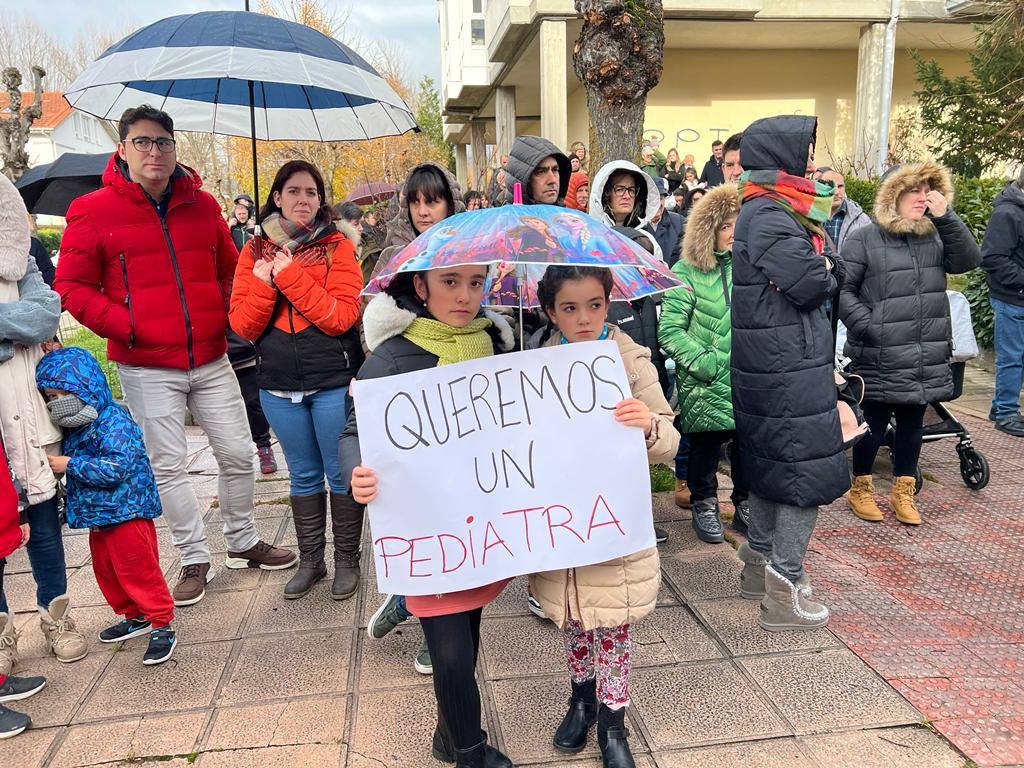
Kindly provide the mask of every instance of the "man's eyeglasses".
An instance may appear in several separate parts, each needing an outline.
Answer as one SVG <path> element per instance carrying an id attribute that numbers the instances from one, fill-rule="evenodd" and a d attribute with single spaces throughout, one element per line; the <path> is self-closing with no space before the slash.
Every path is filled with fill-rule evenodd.
<path id="1" fill-rule="evenodd" d="M 149 152 L 155 144 L 161 153 L 170 153 L 174 151 L 176 144 L 174 139 L 166 137 L 153 138 L 151 137 L 142 136 L 132 138 L 130 141 L 135 148 L 141 152 Z"/>
<path id="2" fill-rule="evenodd" d="M 635 197 L 637 194 L 638 188 L 634 186 L 615 185 L 612 188 L 613 193 L 621 197 Z"/>

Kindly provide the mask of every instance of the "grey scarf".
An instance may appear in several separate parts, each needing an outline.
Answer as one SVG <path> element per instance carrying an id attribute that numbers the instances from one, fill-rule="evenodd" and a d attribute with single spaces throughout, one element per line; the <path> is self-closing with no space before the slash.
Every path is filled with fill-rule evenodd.
<path id="1" fill-rule="evenodd" d="M 47 402 L 47 407 L 53 422 L 62 428 L 73 429 L 86 426 L 94 421 L 99 416 L 96 408 L 86 403 L 74 394 L 69 393 Z"/>

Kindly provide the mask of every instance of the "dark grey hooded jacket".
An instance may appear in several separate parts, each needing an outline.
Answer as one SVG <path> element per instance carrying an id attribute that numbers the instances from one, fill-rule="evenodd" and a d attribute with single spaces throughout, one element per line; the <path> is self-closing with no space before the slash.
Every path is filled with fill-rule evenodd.
<path id="1" fill-rule="evenodd" d="M 832 334 L 825 303 L 836 292 L 840 276 L 827 269 L 825 260 L 815 249 L 809 231 L 777 202 L 765 196 L 743 202 L 736 224 L 733 253 L 732 350 L 731 364 L 732 392 L 736 430 L 744 466 L 753 493 L 769 501 L 802 507 L 813 507 L 831 503 L 851 487 L 836 404 Z M 741 159 L 746 170 L 781 170 L 796 177 L 805 175 L 809 145 L 815 142 L 817 119 L 809 116 L 781 116 L 756 121 L 744 133 Z"/>
<path id="2" fill-rule="evenodd" d="M 897 404 L 922 404 L 949 400 L 953 393 L 953 379 L 949 362 L 952 354 L 952 328 L 946 291 L 948 274 L 964 273 L 980 265 L 982 256 L 972 234 L 950 206 L 943 217 L 926 216 L 916 222 L 898 215 L 897 202 L 902 193 L 924 182 L 953 202 L 953 184 L 948 170 L 932 162 L 902 166 L 887 173 L 877 191 L 874 208 L 875 224 L 857 231 L 846 240 L 842 253 L 848 271 L 840 294 L 839 313 L 848 333 L 844 353 L 852 359 L 851 370 L 864 378 L 865 400 Z"/>
<path id="3" fill-rule="evenodd" d="M 983 264 L 991 296 L 996 299 L 1018 306 L 1024 306 L 1024 192 L 1019 181 L 1013 181 L 996 197 L 982 246 Z"/>
<path id="4" fill-rule="evenodd" d="M 512 202 L 514 198 L 514 185 L 519 182 L 522 186 L 523 203 L 528 204 L 536 203 L 530 195 L 530 180 L 534 171 L 546 157 L 554 156 L 558 164 L 560 181 L 558 200 L 557 204 L 562 204 L 568 188 L 571 172 L 571 164 L 567 156 L 551 142 L 541 137 L 526 135 L 516 137 L 510 152 L 505 181 L 507 194 L 505 201 Z"/>

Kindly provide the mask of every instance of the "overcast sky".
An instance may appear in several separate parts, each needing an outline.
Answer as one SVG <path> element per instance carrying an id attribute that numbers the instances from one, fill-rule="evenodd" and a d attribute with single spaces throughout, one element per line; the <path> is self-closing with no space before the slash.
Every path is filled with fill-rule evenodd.
<path id="1" fill-rule="evenodd" d="M 367 42 L 398 41 L 402 46 L 406 68 L 415 82 L 428 73 L 440 85 L 440 38 L 437 17 L 437 3 L 433 0 L 322 0 L 326 7 L 340 14 L 350 11 L 349 20 L 358 36 Z M 83 28 L 140 27 L 165 17 L 205 10 L 244 10 L 244 0 L 158 0 L 154 2 L 136 2 L 121 0 L 51 0 L 0 0 L 0 18 L 8 18 L 13 14 L 25 13 L 55 34 L 70 40 Z M 258 7 L 258 0 L 251 0 L 252 8 Z"/>

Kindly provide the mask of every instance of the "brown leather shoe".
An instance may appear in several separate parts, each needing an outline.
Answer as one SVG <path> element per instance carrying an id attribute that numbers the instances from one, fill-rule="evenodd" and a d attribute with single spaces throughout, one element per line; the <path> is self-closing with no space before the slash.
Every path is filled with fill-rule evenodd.
<path id="1" fill-rule="evenodd" d="M 679 507 L 685 509 L 692 509 L 691 494 L 686 480 L 677 479 L 675 491 L 675 504 Z"/>
<path id="2" fill-rule="evenodd" d="M 278 548 L 260 540 L 252 547 L 242 552 L 235 552 L 229 551 L 225 560 L 225 567 L 233 569 L 259 568 L 265 570 L 281 570 L 293 567 L 299 562 L 297 554 L 289 550 Z"/>
<path id="3" fill-rule="evenodd" d="M 173 589 L 172 594 L 175 606 L 188 606 L 198 603 L 205 595 L 205 586 L 214 577 L 209 563 L 197 563 L 183 566 L 180 572 L 179 578 Z"/>

